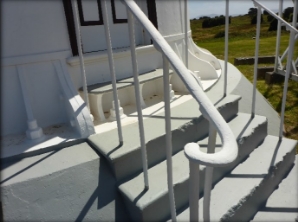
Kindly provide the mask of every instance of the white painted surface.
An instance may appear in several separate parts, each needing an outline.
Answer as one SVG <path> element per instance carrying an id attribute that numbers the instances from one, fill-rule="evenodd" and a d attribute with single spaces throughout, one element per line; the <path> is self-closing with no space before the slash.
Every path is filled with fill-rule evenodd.
<path id="1" fill-rule="evenodd" d="M 1 48 L 2 57 L 10 57 L 15 56 L 36 54 L 40 53 L 61 51 L 70 49 L 69 39 L 68 34 L 64 10 L 62 1 L 44 1 L 28 0 L 24 1 L 8 0 L 1 1 L 2 8 L 1 13 L 2 18 L 1 23 L 1 29 L 6 31 L 1 32 L 1 40 L 2 50 Z"/>

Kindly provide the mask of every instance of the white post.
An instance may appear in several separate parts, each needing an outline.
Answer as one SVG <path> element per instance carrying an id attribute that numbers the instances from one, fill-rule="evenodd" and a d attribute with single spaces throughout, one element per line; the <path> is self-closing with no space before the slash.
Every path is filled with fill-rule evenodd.
<path id="1" fill-rule="evenodd" d="M 277 32 L 276 47 L 276 51 L 275 55 L 276 55 L 275 59 L 275 63 L 274 72 L 278 72 L 277 71 L 279 64 L 279 60 L 280 46 L 281 29 L 281 22 L 279 19 L 278 22 Z M 280 0 L 279 3 L 279 16 L 282 17 L 283 7 L 283 0 Z"/>
<path id="2" fill-rule="evenodd" d="M 110 34 L 108 17 L 106 0 L 102 0 L 101 2 L 102 8 L 103 19 L 105 31 L 105 35 L 106 39 L 107 47 L 109 62 L 110 73 L 112 82 L 113 90 L 113 97 L 115 108 L 117 125 L 119 140 L 121 146 L 123 143 L 123 137 L 122 132 L 121 119 L 119 111 L 120 110 L 120 106 L 118 102 L 119 101 L 117 92 L 116 79 L 114 62 Z"/>
<path id="3" fill-rule="evenodd" d="M 87 83 L 85 69 L 83 56 L 82 47 L 81 33 L 80 28 L 78 15 L 77 2 L 76 0 L 72 0 L 72 6 L 74 14 L 75 28 L 76 33 L 78 50 L 79 56 L 80 61 L 81 75 L 83 86 L 84 99 L 87 106 L 89 110 L 92 121 L 94 119 L 90 111 L 90 107 L 87 89 Z"/>
<path id="4" fill-rule="evenodd" d="M 166 145 L 167 167 L 167 174 L 168 188 L 170 205 L 172 221 L 175 222 L 176 220 L 176 215 L 175 202 L 173 184 L 172 160 L 172 140 L 171 123 L 171 119 L 170 100 L 170 96 L 169 75 L 169 62 L 168 62 L 166 57 L 163 57 L 163 72 L 164 94 L 165 114 L 165 118 L 166 140 Z"/>
<path id="5" fill-rule="evenodd" d="M 33 112 L 31 106 L 30 100 L 28 92 L 26 85 L 25 71 L 23 67 L 21 66 L 17 66 L 17 70 L 20 84 L 22 92 L 25 108 L 27 116 L 27 122 L 28 128 L 26 132 L 26 134 L 27 138 L 32 139 L 36 139 L 40 138 L 44 135 L 42 130 L 38 125 L 36 120 L 34 117 Z"/>
<path id="6" fill-rule="evenodd" d="M 227 77 L 228 61 L 228 43 L 229 21 L 229 0 L 226 0 L 226 10 L 225 27 L 225 65 L 224 82 L 224 98 L 227 94 Z"/>
<path id="7" fill-rule="evenodd" d="M 292 70 L 292 62 L 295 44 L 295 38 L 296 34 L 295 31 L 291 30 L 289 44 L 289 48 L 287 60 L 286 74 L 284 84 L 283 94 L 281 112 L 281 118 L 280 125 L 279 138 L 281 141 L 283 134 L 284 117 L 285 111 L 286 99 L 288 87 L 288 82 L 290 74 Z M 295 27 L 296 27 L 297 20 L 298 4 L 298 0 L 295 0 L 294 3 L 293 22 L 292 26 Z"/>
<path id="8" fill-rule="evenodd" d="M 205 180 L 204 191 L 203 210 L 203 217 L 205 222 L 211 221 L 210 220 L 210 205 L 211 193 L 212 183 L 213 171 L 213 167 L 209 166 L 207 166 L 205 170 Z M 217 133 L 215 128 L 213 124 L 210 121 L 209 124 L 209 130 L 208 149 L 208 153 L 213 153 L 215 152 L 216 138 Z"/>
<path id="9" fill-rule="evenodd" d="M 184 8 L 185 10 L 184 15 L 185 19 L 184 17 L 185 26 L 184 24 L 185 28 L 185 65 L 188 69 L 188 48 L 189 48 L 188 44 L 189 46 L 188 41 L 189 43 L 188 38 L 188 9 L 187 0 L 184 0 Z"/>
<path id="10" fill-rule="evenodd" d="M 262 7 L 258 6 L 257 19 L 256 37 L 255 42 L 256 40 L 255 47 L 255 53 L 254 70 L 254 77 L 253 90 L 252 107 L 252 118 L 254 118 L 255 114 L 255 109 L 256 97 L 256 93 L 257 75 L 258 61 L 259 45 L 260 35 L 261 17 L 261 8 Z"/>
<path id="11" fill-rule="evenodd" d="M 199 177 L 200 171 L 199 164 L 189 160 L 190 171 L 189 182 L 189 208 L 190 216 L 189 221 L 195 222 L 197 221 L 198 222 L 199 220 Z"/>
<path id="12" fill-rule="evenodd" d="M 144 175 L 144 179 L 145 189 L 149 189 L 148 172 L 147 157 L 145 140 L 144 129 L 142 112 L 141 103 L 141 98 L 140 93 L 141 93 L 139 84 L 138 75 L 138 69 L 136 57 L 135 39 L 134 28 L 134 21 L 131 13 L 128 9 L 127 11 L 128 19 L 129 33 L 130 41 L 131 53 L 133 70 L 134 82 L 134 86 L 136 99 L 136 103 L 138 115 L 139 131 L 140 135 L 140 139 L 142 156 L 143 169 Z"/>

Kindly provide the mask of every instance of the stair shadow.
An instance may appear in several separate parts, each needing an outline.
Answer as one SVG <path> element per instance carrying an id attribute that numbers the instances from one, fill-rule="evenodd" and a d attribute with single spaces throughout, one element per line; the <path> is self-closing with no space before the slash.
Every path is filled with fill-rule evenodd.
<path id="1" fill-rule="evenodd" d="M 267 175 L 265 174 L 229 174 L 224 177 L 231 178 L 249 178 L 247 179 L 256 178 L 263 178 Z"/>
<path id="2" fill-rule="evenodd" d="M 127 215 L 128 215 L 125 208 L 121 198 L 117 190 L 117 183 L 105 159 L 95 150 L 95 152 L 99 155 L 98 182 L 97 186 L 91 195 L 75 220 L 76 221 L 83 221 L 90 210 L 92 212 L 91 207 L 96 203 L 97 198 L 97 205 L 96 209 L 99 210 L 107 206 L 113 201 L 115 201 L 115 221 L 128 221 Z M 98 215 L 101 212 L 97 212 Z"/>
<path id="3" fill-rule="evenodd" d="M 298 212 L 298 208 L 292 207 L 294 208 L 286 207 L 265 207 L 263 208 L 259 211 L 268 212 L 281 212 L 290 213 L 294 213 Z"/>
<path id="4" fill-rule="evenodd" d="M 269 169 L 274 166 L 274 165 L 278 151 L 280 147 L 282 140 L 281 138 L 277 143 L 275 149 L 274 147 L 274 151 L 270 164 Z"/>

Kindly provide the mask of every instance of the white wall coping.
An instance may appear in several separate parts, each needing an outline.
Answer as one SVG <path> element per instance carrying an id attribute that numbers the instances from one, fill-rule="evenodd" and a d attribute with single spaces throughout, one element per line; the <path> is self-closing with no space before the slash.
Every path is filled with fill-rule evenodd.
<path id="1" fill-rule="evenodd" d="M 84 60 L 85 64 L 88 64 L 102 62 L 108 61 L 108 56 L 107 51 L 99 51 L 101 52 L 96 52 L 84 54 Z M 127 48 L 114 49 L 113 51 L 113 55 L 114 59 L 117 59 L 126 57 L 130 56 L 131 50 L 130 52 L 130 47 L 125 47 Z M 136 50 L 138 54 L 142 54 L 151 52 L 156 51 L 156 50 L 153 45 L 148 45 L 144 46 L 140 46 L 136 48 Z M 76 66 L 80 65 L 79 56 L 75 56 L 67 58 L 67 63 L 72 66 Z"/>
<path id="2" fill-rule="evenodd" d="M 55 60 L 64 59 L 69 57 L 70 55 L 71 57 L 71 51 L 69 50 L 63 50 L 65 51 L 52 52 L 35 54 L 29 55 L 15 56 L 11 57 L 1 58 L 2 62 L 1 66 L 3 67 L 10 66 L 21 65 L 33 63 L 37 63 Z"/>

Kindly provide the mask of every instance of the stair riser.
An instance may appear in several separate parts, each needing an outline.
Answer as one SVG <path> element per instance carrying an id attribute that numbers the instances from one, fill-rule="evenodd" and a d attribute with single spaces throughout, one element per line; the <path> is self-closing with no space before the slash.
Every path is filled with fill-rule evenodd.
<path id="1" fill-rule="evenodd" d="M 269 197 L 278 186 L 283 179 L 288 173 L 293 165 L 295 158 L 295 148 L 284 156 L 283 160 L 278 163 L 271 169 L 269 173 L 262 181 L 259 186 L 252 190 L 252 192 L 240 201 L 236 207 L 230 212 L 225 215 L 221 218 L 221 221 L 250 221 L 255 215 L 258 211 L 266 202 Z"/>
<path id="2" fill-rule="evenodd" d="M 251 152 L 262 143 L 267 134 L 267 121 L 254 129 L 253 133 L 249 136 L 244 139 L 242 144 L 238 144 L 239 148 L 239 154 L 237 159 L 231 164 L 225 167 L 217 168 L 214 169 L 213 178 L 213 185 L 219 181 L 228 173 L 233 169 L 240 163 L 244 161 Z M 126 205 L 135 221 L 164 221 L 170 218 L 170 207 L 168 193 L 162 195 L 157 199 L 146 207 L 143 212 L 133 203 L 126 199 Z M 176 208 L 178 213 L 188 207 L 188 198 L 189 196 L 188 191 L 189 183 L 189 179 L 186 180 L 174 185 L 175 198 L 175 202 Z M 200 194 L 203 195 L 205 167 L 201 167 L 200 174 Z"/>
<path id="3" fill-rule="evenodd" d="M 192 141 L 196 141 L 203 137 L 205 137 L 208 135 L 209 123 L 204 117 L 200 116 L 199 118 L 191 120 L 189 123 L 184 125 L 180 128 L 172 131 L 172 144 L 173 154 L 179 152 L 188 142 Z M 142 164 L 141 154 L 141 150 L 137 148 L 137 150 L 126 155 L 125 157 L 117 159 L 117 160 L 111 163 L 113 167 L 114 173 L 116 177 L 117 181 L 123 181 L 143 171 Z M 162 161 L 166 159 L 165 140 L 165 134 L 155 139 L 150 141 L 146 145 L 148 166 L 149 168 Z M 222 115 L 227 121 L 233 118 L 238 112 L 238 100 L 231 103 L 225 104 L 224 106 L 217 108 Z"/>

